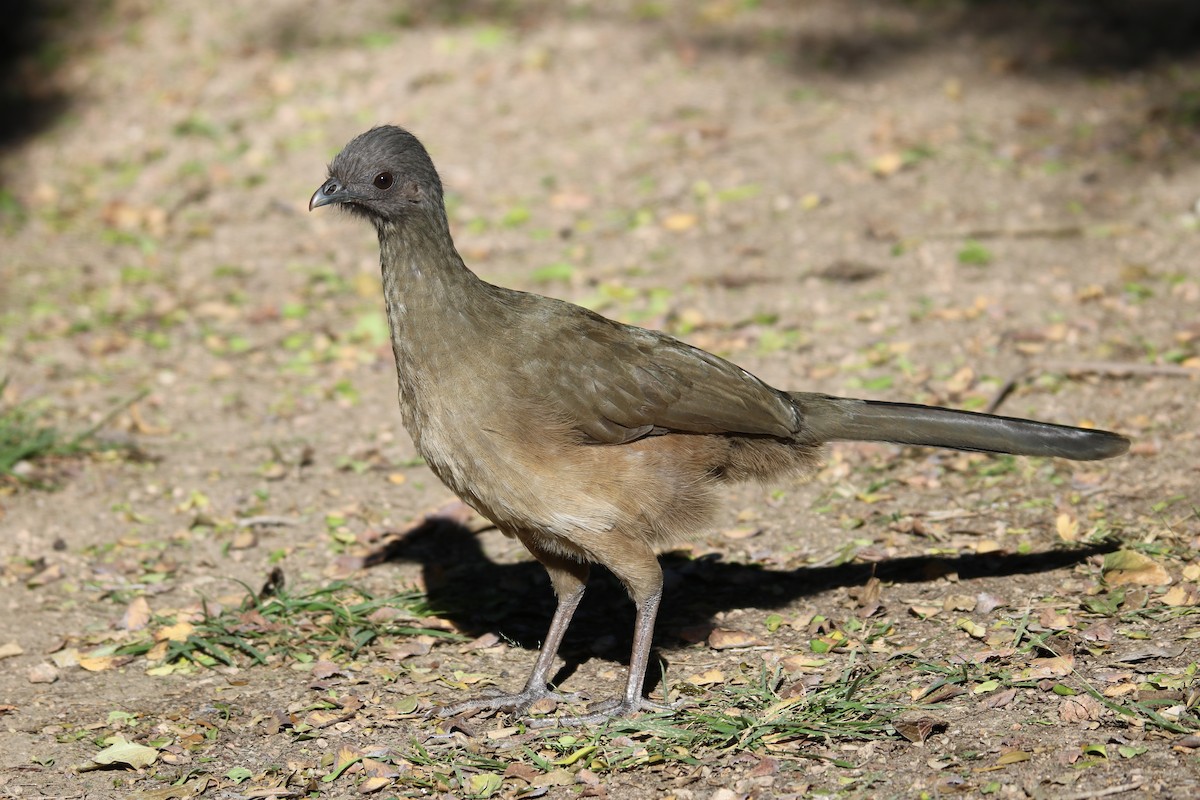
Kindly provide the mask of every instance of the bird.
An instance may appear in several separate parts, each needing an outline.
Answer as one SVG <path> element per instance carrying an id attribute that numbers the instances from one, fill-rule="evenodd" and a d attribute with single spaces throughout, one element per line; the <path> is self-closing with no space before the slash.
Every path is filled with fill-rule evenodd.
<path id="1" fill-rule="evenodd" d="M 382 124 L 355 137 L 331 160 L 326 179 L 309 199 L 309 210 L 334 205 L 372 224 L 378 236 L 384 305 L 396 367 L 400 416 L 423 460 L 445 485 L 507 536 L 516 538 L 547 569 L 557 606 L 525 687 L 517 692 L 479 698 L 441 709 L 443 716 L 506 711 L 522 717 L 542 698 L 563 699 L 548 684 L 552 664 L 595 564 L 605 567 L 623 584 L 636 609 L 631 653 L 623 693 L 555 723 L 582 727 L 663 707 L 642 695 L 664 583 L 658 552 L 711 523 L 726 483 L 810 476 L 819 466 L 825 442 L 871 441 L 1078 460 L 1106 459 L 1125 453 L 1131 442 L 1115 432 L 920 405 L 776 389 L 730 361 L 656 331 L 620 323 L 569 302 L 490 284 L 467 268 L 453 241 L 438 173 L 424 145 L 405 128 Z"/>

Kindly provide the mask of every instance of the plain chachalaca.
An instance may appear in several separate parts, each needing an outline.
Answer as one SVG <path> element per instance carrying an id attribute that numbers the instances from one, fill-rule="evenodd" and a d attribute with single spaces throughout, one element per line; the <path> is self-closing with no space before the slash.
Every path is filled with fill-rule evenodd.
<path id="1" fill-rule="evenodd" d="M 813 472 L 823 443 L 836 440 L 880 441 L 980 451 L 1089 460 L 1125 453 L 1129 440 L 1114 433 L 939 408 L 777 390 L 736 365 L 662 333 L 622 324 L 566 302 L 488 284 L 466 267 L 452 241 L 439 177 L 422 143 L 402 128 L 384 125 L 356 137 L 332 160 L 326 182 L 313 194 L 308 208 L 335 204 L 373 223 L 380 243 L 383 290 L 399 382 L 399 403 L 403 422 L 428 465 L 449 488 L 508 535 L 517 537 L 548 570 L 558 605 L 530 677 L 521 693 L 471 701 L 446 712 L 506 709 L 522 713 L 536 700 L 553 695 L 547 685 L 551 664 L 585 588 L 591 563 L 608 567 L 624 585 L 637 607 L 633 646 L 624 694 L 560 724 L 589 724 L 651 706 L 641 695 L 663 583 L 657 549 L 709 523 L 724 482 L 777 479 Z"/>

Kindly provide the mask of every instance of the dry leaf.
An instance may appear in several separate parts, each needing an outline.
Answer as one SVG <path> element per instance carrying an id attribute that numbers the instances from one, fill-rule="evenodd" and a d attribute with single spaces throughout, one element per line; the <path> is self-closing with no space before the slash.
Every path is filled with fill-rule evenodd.
<path id="1" fill-rule="evenodd" d="M 544 716 L 553 714 L 557 708 L 557 701 L 552 697 L 542 697 L 532 703 L 527 710 L 529 714 L 533 715 Z"/>
<path id="2" fill-rule="evenodd" d="M 1023 762 L 1028 760 L 1032 757 L 1030 753 L 1023 751 L 1013 750 L 1000 755 L 996 762 L 996 766 L 1003 766 Z"/>
<path id="3" fill-rule="evenodd" d="M 1130 584 L 1144 586 L 1163 586 L 1171 583 L 1172 579 L 1163 566 L 1146 555 L 1130 550 L 1119 550 L 1105 555 L 1103 567 L 1104 580 L 1110 585 L 1115 586 Z"/>
<path id="4" fill-rule="evenodd" d="M 996 608 L 1005 604 L 1004 600 L 989 593 L 985 592 L 980 592 L 976 598 L 976 611 L 981 614 L 988 614 Z"/>
<path id="5" fill-rule="evenodd" d="M 789 672 L 817 670 L 822 667 L 827 663 L 827 659 L 815 658 L 809 655 L 794 654 L 781 659 L 779 663 L 783 668 Z"/>
<path id="6" fill-rule="evenodd" d="M 64 571 L 61 564 L 52 564 L 31 577 L 26 582 L 26 586 L 30 588 L 36 588 L 61 579 L 64 575 Z"/>
<path id="7" fill-rule="evenodd" d="M 757 535 L 762 532 L 762 528 L 750 527 L 739 527 L 737 528 L 732 528 L 721 531 L 721 535 L 732 540 L 738 540 L 750 538 Z"/>
<path id="8" fill-rule="evenodd" d="M 354 714 L 347 714 L 340 710 L 314 710 L 304 717 L 304 723 L 313 728 L 323 728 L 348 719 Z"/>
<path id="9" fill-rule="evenodd" d="M 503 774 L 504 778 L 516 778 L 527 783 L 532 783 L 542 772 L 531 765 L 521 762 L 514 761 L 508 764 Z"/>
<path id="10" fill-rule="evenodd" d="M 78 660 L 78 665 L 85 670 L 95 672 L 110 669 L 128 660 L 127 658 L 110 655 L 103 656 L 80 656 Z"/>
<path id="11" fill-rule="evenodd" d="M 374 776 L 366 779 L 356 786 L 357 790 L 360 794 L 368 794 L 376 792 L 388 787 L 392 784 L 392 779 L 387 777 L 378 776 Z"/>
<path id="12" fill-rule="evenodd" d="M 575 781 L 574 773 L 566 769 L 557 769 L 546 773 L 537 775 L 531 782 L 532 787 L 560 786 L 572 785 Z"/>
<path id="13" fill-rule="evenodd" d="M 144 629 L 149 622 L 151 614 L 151 610 L 148 602 L 145 597 L 136 597 L 128 605 L 119 626 L 126 630 L 135 631 Z"/>
<path id="14" fill-rule="evenodd" d="M 1074 670 L 1074 656 L 1055 656 L 1055 657 L 1037 658 L 1032 660 L 1027 668 L 1019 672 L 1020 680 L 1037 681 L 1052 678 L 1066 677 Z"/>
<path id="15" fill-rule="evenodd" d="M 12 657 L 20 655 L 25 652 L 21 646 L 15 642 L 8 642 L 0 646 L 0 659 Z"/>
<path id="16" fill-rule="evenodd" d="M 1176 658 L 1184 652 L 1184 644 L 1164 645 L 1147 644 L 1114 656 L 1114 661 L 1122 663 L 1131 663 L 1149 659 L 1170 658 Z"/>
<path id="17" fill-rule="evenodd" d="M 712 631 L 708 638 L 708 644 L 711 648 L 719 650 L 753 646 L 759 643 L 754 635 L 744 631 L 718 628 Z"/>
<path id="18" fill-rule="evenodd" d="M 967 618 L 961 618 L 956 622 L 956 626 L 973 638 L 980 639 L 986 637 L 987 628 Z"/>
<path id="19" fill-rule="evenodd" d="M 923 742 L 938 728 L 944 729 L 947 725 L 946 721 L 927 717 L 921 717 L 908 720 L 899 720 L 894 723 L 894 727 L 899 734 L 910 742 L 917 743 Z"/>
<path id="20" fill-rule="evenodd" d="M 1103 710 L 1103 706 L 1094 698 L 1089 695 L 1083 694 L 1064 698 L 1059 705 L 1059 716 L 1064 722 L 1073 723 L 1087 722 L 1098 720 Z"/>
<path id="21" fill-rule="evenodd" d="M 1008 705 L 1015 699 L 1017 690 L 1011 687 L 994 693 L 987 696 L 979 703 L 980 707 L 989 709 L 1002 708 Z"/>
<path id="22" fill-rule="evenodd" d="M 398 661 L 409 657 L 425 655 L 430 652 L 431 648 L 429 643 L 411 640 L 401 643 L 387 652 L 386 657 L 392 660 Z"/>
<path id="23" fill-rule="evenodd" d="M 1065 542 L 1076 542 L 1078 538 L 1079 524 L 1077 519 L 1064 512 L 1059 514 L 1056 518 L 1056 530 L 1060 538 Z"/>
<path id="24" fill-rule="evenodd" d="M 904 165 L 904 159 L 901 153 L 894 151 L 890 151 L 874 158 L 870 164 L 870 168 L 873 173 L 880 177 L 887 177 L 892 175 L 899 171 Z"/>
<path id="25" fill-rule="evenodd" d="M 882 582 L 876 577 L 872 576 L 861 588 L 850 588 L 850 596 L 856 600 L 858 607 L 858 617 L 867 618 L 879 611 L 882 605 L 881 599 L 882 595 Z"/>
<path id="26" fill-rule="evenodd" d="M 347 672 L 333 662 L 326 660 L 321 660 L 312 664 L 310 675 L 319 680 L 323 680 L 337 675 L 348 676 Z"/>
<path id="27" fill-rule="evenodd" d="M 257 545 L 258 539 L 257 535 L 253 530 L 247 529 L 237 531 L 230 541 L 229 549 L 236 550 L 243 550 L 252 548 Z"/>
<path id="28" fill-rule="evenodd" d="M 948 595 L 943 600 L 943 610 L 948 611 L 955 611 L 970 612 L 974 611 L 977 605 L 977 598 L 967 595 Z"/>
<path id="29" fill-rule="evenodd" d="M 701 673 L 693 675 L 686 679 L 688 683 L 698 686 L 705 686 L 724 683 L 726 679 L 724 673 L 718 669 L 711 669 Z"/>
<path id="30" fill-rule="evenodd" d="M 913 604 L 908 611 L 920 619 L 926 619 L 937 616 L 942 612 L 942 608 L 938 606 L 917 604 Z"/>
<path id="31" fill-rule="evenodd" d="M 156 761 L 158 757 L 158 750 L 147 746 L 129 742 L 118 736 L 109 746 L 92 756 L 92 763 L 77 767 L 78 771 L 86 771 L 98 769 L 103 767 L 122 764 L 138 769 L 148 766 Z"/>
<path id="32" fill-rule="evenodd" d="M 173 625 L 166 626 L 156 631 L 154 637 L 156 641 L 186 641 L 195 630 L 194 625 L 188 622 L 180 622 Z"/>
<path id="33" fill-rule="evenodd" d="M 667 230 L 675 232 L 680 232 L 686 230 L 695 226 L 698 220 L 696 214 L 684 213 L 675 213 L 669 215 L 662 220 L 662 227 Z"/>
<path id="34" fill-rule="evenodd" d="M 1162 603 L 1166 605 L 1175 607 L 1196 605 L 1196 596 L 1185 586 L 1181 584 L 1177 584 L 1170 589 L 1160 598 Z"/>

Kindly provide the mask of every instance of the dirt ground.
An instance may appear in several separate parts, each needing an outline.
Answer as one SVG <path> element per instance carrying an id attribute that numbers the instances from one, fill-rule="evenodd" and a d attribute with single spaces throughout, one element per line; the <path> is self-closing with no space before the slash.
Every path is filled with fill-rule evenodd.
<path id="1" fill-rule="evenodd" d="M 898 2 L 369 2 L 46 4 L 5 59 L 8 96 L 0 158 L 0 408 L 23 408 L 68 434 L 98 425 L 99 451 L 25 461 L 0 481 L 0 797 L 618 797 L 1194 797 L 1200 794 L 1198 387 L 1200 372 L 1200 56 L 1189 4 Z M 982 409 L 1122 431 L 1135 441 L 1129 456 L 1089 464 L 998 458 L 876 445 L 830 447 L 826 466 L 809 485 L 734 486 L 718 524 L 670 554 L 651 693 L 683 707 L 595 731 L 529 730 L 503 717 L 449 723 L 424 713 L 492 686 L 519 687 L 553 608 L 548 581 L 517 545 L 464 513 L 418 459 L 400 423 L 380 300 L 375 234 L 345 215 L 305 211 L 329 159 L 352 135 L 383 121 L 407 126 L 427 143 L 446 185 L 456 241 L 468 264 L 490 281 L 578 301 L 616 318 L 666 330 L 731 359 L 779 387 Z M 613 581 L 597 578 L 564 648 L 563 689 L 603 699 L 620 688 L 633 611 Z M 288 597 L 331 597 L 330 605 L 254 617 L 251 599 L 277 570 Z M 376 608 L 344 625 L 337 605 L 401 594 L 399 611 Z"/>

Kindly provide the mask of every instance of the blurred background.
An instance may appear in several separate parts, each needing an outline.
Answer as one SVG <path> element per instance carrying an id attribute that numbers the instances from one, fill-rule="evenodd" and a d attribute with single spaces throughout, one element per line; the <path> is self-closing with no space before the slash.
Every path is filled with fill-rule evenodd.
<path id="1" fill-rule="evenodd" d="M 1007 547 L 1047 549 L 1068 535 L 1052 521 L 1065 512 L 1085 531 L 1178 539 L 1187 548 L 1197 534 L 1197 372 L 1200 368 L 1200 163 L 1200 4 L 1186 0 L 1017 2 L 978 0 L 711 0 L 704 2 L 506 2 L 502 0 L 186 3 L 127 0 L 83 2 L 7 3 L 0 58 L 0 591 L 25 627 L 3 634 L 37 650 L 55 636 L 112 620 L 113 587 L 188 597 L 232 575 L 257 586 L 271 563 L 306 581 L 347 574 L 380 537 L 451 499 L 419 462 L 399 423 L 373 232 L 341 214 L 305 211 L 330 159 L 352 136 L 377 123 L 399 123 L 423 139 L 442 175 L 455 238 L 467 264 L 490 281 L 571 300 L 623 320 L 662 329 L 736 361 L 778 387 L 985 409 L 1116 429 L 1136 439 L 1133 456 L 1102 465 L 1014 468 L 1010 483 L 976 482 L 975 461 L 931 454 L 894 466 L 893 448 L 836 448 L 816 487 L 733 488 L 721 529 L 765 534 L 697 539 L 695 550 L 790 567 L 827 562 L 831 551 L 885 558 L 923 550 L 894 521 L 927 506 L 1005 507 L 991 532 Z M 519 561 L 520 549 L 498 537 L 486 540 L 491 559 Z M 414 568 L 367 577 L 378 584 L 431 579 Z M 285 517 L 288 526 L 239 527 L 239 519 Z"/>

